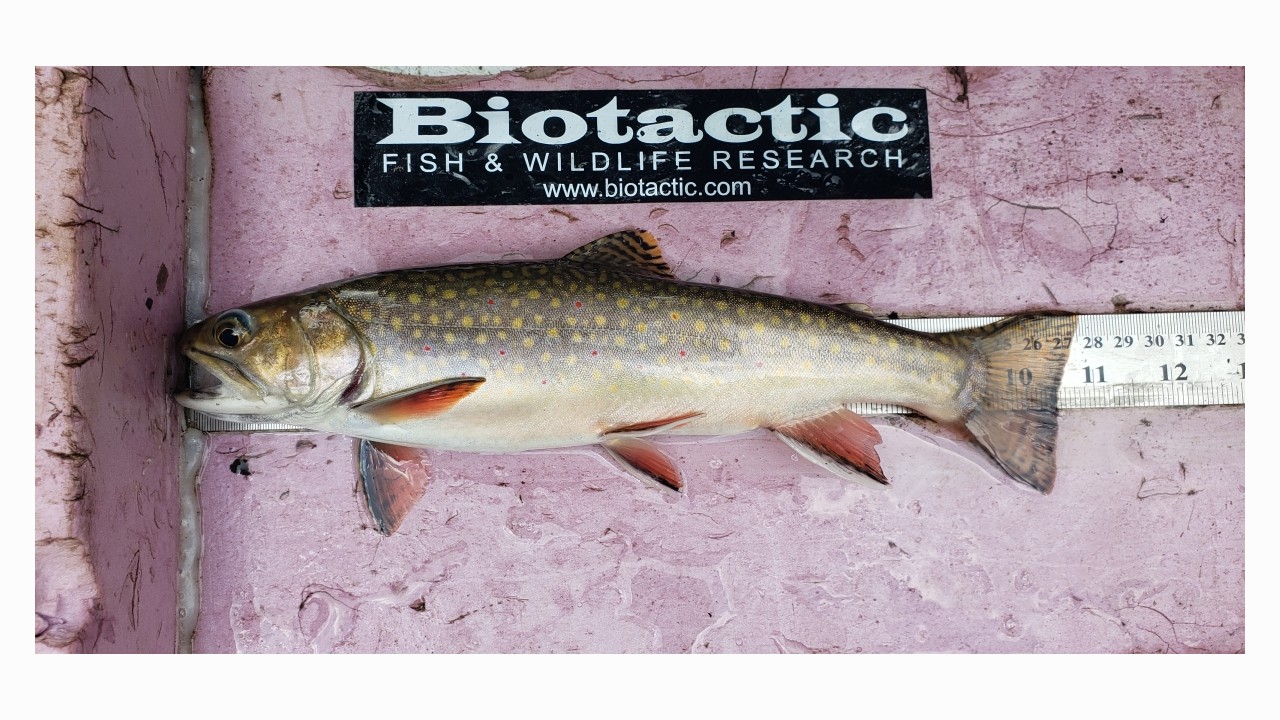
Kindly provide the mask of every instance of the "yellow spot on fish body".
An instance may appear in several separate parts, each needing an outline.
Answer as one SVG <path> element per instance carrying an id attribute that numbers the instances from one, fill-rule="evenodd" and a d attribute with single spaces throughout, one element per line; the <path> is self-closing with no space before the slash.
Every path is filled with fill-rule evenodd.
<path id="1" fill-rule="evenodd" d="M 420 328 L 415 328 L 412 334 L 413 339 L 417 340 L 423 338 L 423 330 Z"/>
<path id="2" fill-rule="evenodd" d="M 565 323 L 571 327 L 576 325 L 577 319 L 571 316 L 567 316 L 565 319 Z"/>
<path id="3" fill-rule="evenodd" d="M 672 321 L 679 321 L 682 314 L 678 311 L 672 311 L 670 314 Z"/>
<path id="4" fill-rule="evenodd" d="M 816 335 L 810 335 L 808 338 L 806 343 L 808 347 L 812 348 L 816 348 L 819 346 L 820 342 Z"/>
<path id="5" fill-rule="evenodd" d="M 695 322 L 695 327 L 696 331 L 700 333 L 705 332 L 706 328 L 706 323 L 700 319 Z"/>
<path id="6" fill-rule="evenodd" d="M 447 343 L 452 344 L 456 342 L 456 337 L 453 332 L 446 331 L 443 337 Z"/>
<path id="7" fill-rule="evenodd" d="M 896 338 L 890 337 L 887 341 L 888 347 L 892 350 L 896 350 L 900 347 L 900 343 Z"/>
<path id="8" fill-rule="evenodd" d="M 636 325 L 636 330 L 641 333 L 647 332 L 648 326 L 645 322 L 638 322 Z"/>
<path id="9" fill-rule="evenodd" d="M 608 390 L 611 393 L 617 393 L 619 389 L 619 385 L 615 383 L 609 385 Z"/>
<path id="10" fill-rule="evenodd" d="M 541 297 L 541 293 L 538 289 L 534 289 L 529 291 L 527 295 L 529 299 L 537 299 Z"/>
<path id="11" fill-rule="evenodd" d="M 600 293 L 596 293 L 595 298 L 599 301 L 603 301 L 607 299 L 607 297 L 605 293 L 601 292 Z"/>
<path id="12" fill-rule="evenodd" d="M 832 343 L 829 349 L 832 354 L 839 354 L 841 351 L 841 346 L 837 343 Z"/>
<path id="13" fill-rule="evenodd" d="M 874 334 L 868 335 L 868 340 L 869 344 L 874 345 L 879 345 L 879 338 Z"/>
<path id="14" fill-rule="evenodd" d="M 534 344 L 534 339 L 530 336 L 526 336 L 522 341 L 522 345 L 526 348 L 531 348 Z"/>
<path id="15" fill-rule="evenodd" d="M 664 334 L 660 334 L 658 337 L 659 344 L 665 345 L 668 341 L 668 336 Z"/>
<path id="16" fill-rule="evenodd" d="M 522 317 L 516 317 L 512 319 L 511 325 L 513 329 L 519 329 L 523 327 L 524 322 Z"/>
<path id="17" fill-rule="evenodd" d="M 504 331 L 499 331 L 496 333 L 499 340 L 506 340 L 508 337 L 508 333 Z"/>
<path id="18" fill-rule="evenodd" d="M 728 306 L 727 302 L 720 300 L 721 301 L 716 301 L 714 305 L 717 310 L 722 311 L 727 310 Z"/>
<path id="19" fill-rule="evenodd" d="M 559 329 L 554 327 L 550 327 L 547 331 L 548 336 L 554 338 L 558 338 L 560 335 Z"/>
<path id="20" fill-rule="evenodd" d="M 479 290 L 474 287 L 468 287 L 466 293 L 469 297 L 473 297 L 479 295 Z"/>
<path id="21" fill-rule="evenodd" d="M 806 325 L 812 324 L 812 318 L 809 314 L 805 313 L 801 313 L 800 316 L 801 322 Z"/>
<path id="22" fill-rule="evenodd" d="M 779 343 L 780 348 L 785 349 L 790 347 L 791 342 L 789 337 L 783 336 L 785 337 L 780 338 Z"/>
<path id="23" fill-rule="evenodd" d="M 510 307 L 515 308 L 519 308 L 522 302 L 518 298 L 510 300 Z"/>
<path id="24" fill-rule="evenodd" d="M 577 360 L 576 356 L 570 355 L 564 357 L 564 364 L 571 366 L 575 364 Z"/>
<path id="25" fill-rule="evenodd" d="M 415 305 L 420 304 L 422 298 L 419 294 L 415 293 L 410 293 L 408 297 L 409 302 Z"/>
<path id="26" fill-rule="evenodd" d="M 867 355 L 865 364 L 870 367 L 877 365 L 875 358 L 873 356 Z"/>
<path id="27" fill-rule="evenodd" d="M 406 360 L 414 360 L 414 353 L 410 350 L 404 351 L 404 356 Z"/>
<path id="28" fill-rule="evenodd" d="M 525 369 L 524 365 L 520 363 L 516 363 L 512 368 L 512 372 L 518 375 L 523 373 Z"/>
<path id="29" fill-rule="evenodd" d="M 472 327 L 474 323 L 473 316 L 468 315 L 461 318 L 461 325 L 464 327 Z"/>
<path id="30" fill-rule="evenodd" d="M 403 322 L 400 317 L 392 317 L 391 322 L 392 327 L 395 331 L 399 331 L 403 329 Z"/>
<path id="31" fill-rule="evenodd" d="M 626 339 L 621 335 L 615 335 L 614 342 L 617 347 L 626 347 Z"/>
<path id="32" fill-rule="evenodd" d="M 730 342 L 726 339 L 721 339 L 718 344 L 720 351 L 726 351 L 730 350 L 732 346 Z"/>
<path id="33" fill-rule="evenodd" d="M 487 341 L 487 335 L 484 333 L 477 333 L 474 339 L 474 342 L 479 345 L 484 345 Z"/>
<path id="34" fill-rule="evenodd" d="M 752 327 L 752 331 L 756 334 L 762 334 L 765 330 L 763 323 L 759 322 L 755 322 Z"/>
<path id="35" fill-rule="evenodd" d="M 497 285 L 497 281 L 493 278 L 489 278 L 484 281 L 484 287 L 493 287 Z"/>
<path id="36" fill-rule="evenodd" d="M 606 323 L 606 318 L 602 315 L 597 315 L 594 319 L 597 326 L 604 326 Z"/>
<path id="37" fill-rule="evenodd" d="M 361 317 L 366 321 L 371 321 L 373 316 L 371 310 L 366 309 L 361 312 Z"/>
<path id="38" fill-rule="evenodd" d="M 560 298 L 550 298 L 550 306 L 553 308 L 558 308 L 562 305 Z"/>
<path id="39" fill-rule="evenodd" d="M 571 339 L 573 343 L 581 343 L 584 339 L 581 333 L 577 332 L 573 332 Z"/>
<path id="40" fill-rule="evenodd" d="M 629 301 L 625 298 L 618 298 L 616 302 L 617 306 L 621 309 L 625 309 L 630 305 Z"/>
<path id="41" fill-rule="evenodd" d="M 543 352 L 539 358 L 542 363 L 547 363 L 551 360 L 551 356 L 549 352 Z"/>
<path id="42" fill-rule="evenodd" d="M 445 289 L 441 294 L 442 299 L 450 300 L 454 299 L 458 296 L 456 290 L 452 289 Z"/>

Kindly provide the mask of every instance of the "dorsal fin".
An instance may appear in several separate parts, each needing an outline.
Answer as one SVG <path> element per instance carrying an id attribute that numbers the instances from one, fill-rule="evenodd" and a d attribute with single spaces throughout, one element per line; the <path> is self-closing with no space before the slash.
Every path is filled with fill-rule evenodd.
<path id="1" fill-rule="evenodd" d="M 580 247 L 564 256 L 562 260 L 610 265 L 665 278 L 675 278 L 664 258 L 656 238 L 648 231 L 635 230 L 612 233 Z"/>

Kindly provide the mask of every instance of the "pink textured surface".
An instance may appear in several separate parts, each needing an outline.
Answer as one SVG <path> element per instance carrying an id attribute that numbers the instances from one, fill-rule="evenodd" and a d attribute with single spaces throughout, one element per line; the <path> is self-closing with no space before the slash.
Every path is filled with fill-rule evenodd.
<path id="1" fill-rule="evenodd" d="M 667 441 L 689 482 L 684 497 L 641 484 L 608 467 L 595 451 L 509 455 L 434 454 L 437 477 L 399 535 L 384 539 L 363 527 L 353 488 L 350 440 L 317 434 L 216 437 L 201 484 L 205 535 L 198 651 L 1071 651 L 1232 652 L 1244 649 L 1243 409 L 1069 411 L 1063 415 L 1058 488 L 1049 498 L 1022 491 L 955 454 L 888 426 L 880 452 L 893 486 L 882 493 L 851 486 L 800 460 L 763 432 L 719 441 Z M 214 159 L 211 311 L 368 271 L 502 257 L 554 258 L 606 232 L 639 225 L 657 233 L 678 275 L 823 301 L 859 301 L 905 315 L 1002 313 L 1043 307 L 1086 312 L 1243 308 L 1243 72 L 1237 69 L 969 69 L 962 79 L 941 69 L 578 69 L 457 81 L 457 89 L 601 89 L 631 87 L 922 86 L 929 90 L 935 178 L 933 200 L 535 207 L 355 209 L 350 198 L 352 91 L 375 88 L 376 75 L 331 69 L 217 69 L 206 79 Z M 249 458 L 249 478 L 229 471 L 236 457 Z M 428 84 L 397 79 L 396 89 Z"/>
<path id="2" fill-rule="evenodd" d="M 62 127 L 37 146 L 37 178 L 53 156 L 69 159 L 37 194 L 37 405 L 36 409 L 37 609 L 54 630 L 74 630 L 72 648 L 104 652 L 173 652 L 175 643 L 178 508 L 176 488 L 180 415 L 170 397 L 177 363 L 173 339 L 182 326 L 187 72 L 184 68 L 93 68 L 82 71 L 38 70 L 37 89 L 47 108 L 65 103 L 75 114 L 76 124 Z M 93 606 L 87 616 L 66 617 L 68 606 L 87 597 Z M 49 637 L 37 637 L 37 646 L 52 644 Z"/>

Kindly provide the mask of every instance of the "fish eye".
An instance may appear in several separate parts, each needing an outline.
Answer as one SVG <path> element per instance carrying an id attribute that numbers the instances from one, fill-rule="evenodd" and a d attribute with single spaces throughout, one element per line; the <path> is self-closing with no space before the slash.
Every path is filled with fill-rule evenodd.
<path id="1" fill-rule="evenodd" d="M 248 339 L 251 333 L 250 320 L 247 314 L 237 309 L 226 313 L 215 323 L 212 333 L 219 344 L 229 349 L 233 349 L 239 346 Z"/>

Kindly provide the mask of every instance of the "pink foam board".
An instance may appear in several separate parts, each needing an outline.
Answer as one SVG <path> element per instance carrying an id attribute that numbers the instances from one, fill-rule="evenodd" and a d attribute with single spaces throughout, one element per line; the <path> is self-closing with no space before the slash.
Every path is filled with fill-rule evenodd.
<path id="1" fill-rule="evenodd" d="M 36 520 L 36 651 L 173 652 L 175 643 L 178 508 L 176 486 L 181 415 L 169 396 L 177 384 L 174 336 L 182 329 L 187 75 L 186 68 L 37 68 L 36 73 Z"/>
<path id="2" fill-rule="evenodd" d="M 659 236 L 678 276 L 829 302 L 866 302 L 879 314 L 970 315 L 1049 309 L 1083 312 L 1243 309 L 1243 70 L 1226 68 L 570 68 L 505 73 L 492 78 L 420 79 L 341 69 L 216 68 L 205 78 L 213 159 L 210 311 L 363 273 L 460 261 L 557 257 L 609 231 L 644 226 Z M 1234 652 L 1244 650 L 1244 409 L 1224 408 L 1064 411 L 1057 490 L 1047 497 L 1024 491 L 956 453 L 882 422 L 881 456 L 893 487 L 878 492 L 850 485 L 799 459 L 766 432 L 722 440 L 663 440 L 687 475 L 683 496 L 640 483 L 610 467 L 595 450 L 497 455 L 435 452 L 435 479 L 399 534 L 384 538 L 364 526 L 355 495 L 350 440 L 325 433 L 215 436 L 202 475 L 204 542 L 202 602 L 194 649 L 201 652 Z M 933 200 L 715 203 L 359 209 L 352 203 L 352 93 L 376 89 L 549 90 L 630 88 L 918 87 L 928 90 L 934 174 Z"/>

